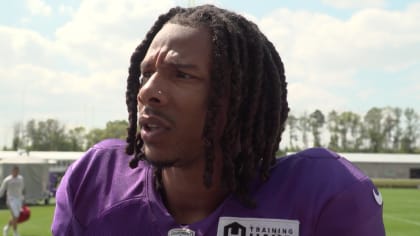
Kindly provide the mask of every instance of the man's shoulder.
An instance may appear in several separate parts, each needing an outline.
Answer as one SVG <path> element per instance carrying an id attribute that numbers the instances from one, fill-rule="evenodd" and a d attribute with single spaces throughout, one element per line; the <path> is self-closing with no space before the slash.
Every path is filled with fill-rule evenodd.
<path id="1" fill-rule="evenodd" d="M 109 139 L 105 139 L 97 143 L 92 146 L 92 149 L 117 149 L 126 148 L 124 147 L 128 144 L 126 142 L 120 139 L 110 138 Z"/>
<path id="2" fill-rule="evenodd" d="M 126 142 L 116 139 L 106 139 L 94 145 L 81 157 L 76 161 L 67 169 L 65 181 L 68 188 L 75 193 L 78 198 L 87 200 L 98 199 L 105 196 L 108 196 L 106 204 L 111 205 L 122 200 L 141 195 L 146 181 L 150 172 L 148 166 L 141 161 L 138 167 L 134 169 L 130 168 L 129 163 L 132 157 L 125 152 Z M 134 186 L 137 186 L 134 192 L 133 190 Z"/>
<path id="3" fill-rule="evenodd" d="M 305 149 L 304 150 L 294 153 L 292 153 L 285 157 L 291 157 L 295 158 L 308 159 L 312 161 L 329 160 L 336 160 L 340 158 L 339 154 L 329 149 L 321 147 L 315 147 L 311 148 Z"/>
<path id="4" fill-rule="evenodd" d="M 10 175 L 6 176 L 3 180 L 3 182 L 7 182 L 11 180 L 13 177 L 12 175 Z"/>
<path id="5" fill-rule="evenodd" d="M 140 162 L 137 168 L 133 169 L 128 166 L 132 156 L 125 153 L 126 142 L 116 139 L 107 139 L 96 144 L 70 166 L 66 172 L 68 184 L 70 188 L 78 192 L 82 189 L 86 192 L 90 189 L 103 190 L 112 189 L 113 193 L 124 195 L 124 192 L 132 186 L 146 180 L 150 168 L 147 164 Z"/>
<path id="6" fill-rule="evenodd" d="M 340 154 L 324 148 L 310 148 L 278 159 L 272 170 L 270 180 L 262 186 L 257 199 L 263 208 L 265 212 L 270 212 L 274 215 L 281 211 L 286 215 L 299 220 L 303 231 L 314 232 L 314 224 L 320 231 L 325 229 L 321 227 L 336 227 L 338 232 L 346 232 L 338 229 L 342 226 L 346 230 L 357 230 L 367 227 L 370 223 L 362 222 L 372 220 L 378 223 L 381 228 L 379 217 L 382 207 L 382 198 L 373 183 L 366 174 Z M 323 235 L 338 235 L 336 234 L 319 234 Z M 340 221 L 341 217 L 347 220 Z M 289 204 L 281 204 L 285 202 Z"/>
<path id="7" fill-rule="evenodd" d="M 274 172 L 288 172 L 292 175 L 299 175 L 301 179 L 306 181 L 323 182 L 334 181 L 341 184 L 351 185 L 356 182 L 364 181 L 369 178 L 355 165 L 339 154 L 331 150 L 324 148 L 310 148 L 278 159 L 275 168 L 273 168 Z"/>
<path id="8" fill-rule="evenodd" d="M 94 145 L 69 167 L 70 171 L 73 172 L 72 175 L 73 176 L 77 173 L 90 174 L 98 176 L 96 177 L 104 176 L 108 176 L 108 177 L 114 173 L 118 173 L 119 176 L 122 177 L 134 170 L 129 167 L 129 163 L 133 156 L 125 153 L 126 142 L 118 139 L 106 139 Z M 137 169 L 142 170 L 140 169 L 149 168 L 145 164 L 141 163 Z"/>
<path id="9" fill-rule="evenodd" d="M 113 139 L 109 139 L 100 142 L 91 148 L 81 157 L 68 168 L 60 184 L 58 197 L 60 201 L 65 201 L 68 195 L 74 205 L 74 213 L 80 221 L 86 224 L 100 215 L 116 210 L 114 208 L 124 205 L 138 199 L 142 199 L 146 198 L 147 184 L 152 181 L 149 180 L 151 174 L 149 166 L 141 162 L 137 168 L 133 169 L 129 168 L 129 161 L 133 158 L 125 153 L 125 142 L 120 140 Z"/>
<path id="10" fill-rule="evenodd" d="M 294 153 L 289 154 L 286 156 L 278 158 L 276 165 L 288 165 L 297 164 L 308 165 L 314 167 L 321 168 L 328 168 L 334 166 L 345 166 L 345 168 L 357 168 L 349 161 L 343 156 L 329 149 L 320 147 L 316 147 L 314 148 L 310 148 Z"/>
<path id="11" fill-rule="evenodd" d="M 112 165 L 116 168 L 122 167 L 130 161 L 131 156 L 125 153 L 126 142 L 118 139 L 106 139 L 99 142 L 94 145 L 72 164 L 71 169 L 86 168 L 93 164 L 98 165 Z M 114 164 L 119 164 L 123 164 L 120 166 Z"/>
<path id="12" fill-rule="evenodd" d="M 338 199 L 338 197 L 356 197 L 372 199 L 372 191 L 375 187 L 367 175 L 339 154 L 324 148 L 311 148 L 279 158 L 272 169 L 270 178 L 263 188 L 265 191 L 270 193 L 263 196 L 261 202 L 268 201 L 267 198 L 283 199 L 283 201 L 290 202 L 290 206 L 299 209 L 303 212 L 313 209 L 313 215 L 318 215 L 322 210 L 323 206 L 333 199 Z M 268 204 L 266 208 L 271 208 Z"/>

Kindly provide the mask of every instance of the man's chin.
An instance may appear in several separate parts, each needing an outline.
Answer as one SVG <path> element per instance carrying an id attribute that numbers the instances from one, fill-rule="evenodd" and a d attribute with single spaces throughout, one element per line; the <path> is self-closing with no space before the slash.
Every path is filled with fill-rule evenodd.
<path id="1" fill-rule="evenodd" d="M 169 168 L 175 166 L 175 165 L 177 161 L 175 160 L 156 160 L 149 158 L 146 155 L 146 161 L 151 165 L 156 168 L 164 169 L 165 168 Z"/>

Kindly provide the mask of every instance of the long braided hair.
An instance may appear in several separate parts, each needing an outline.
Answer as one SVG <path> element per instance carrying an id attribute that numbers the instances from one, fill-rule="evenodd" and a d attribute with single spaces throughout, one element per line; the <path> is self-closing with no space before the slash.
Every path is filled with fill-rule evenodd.
<path id="1" fill-rule="evenodd" d="M 142 42 L 132 55 L 127 82 L 126 100 L 129 116 L 129 122 L 126 153 L 134 156 L 130 163 L 131 168 L 137 167 L 139 161 L 145 159 L 143 149 L 143 142 L 137 130 L 137 95 L 141 86 L 139 79 L 141 72 L 139 66 L 156 34 L 167 22 L 193 27 L 206 27 L 210 30 L 213 46 L 210 90 L 207 115 L 203 132 L 203 140 L 205 140 L 205 167 L 203 182 L 207 187 L 211 186 L 213 168 L 216 127 L 216 121 L 222 106 L 222 97 L 228 97 L 227 121 L 220 140 L 223 157 L 222 181 L 224 185 L 246 205 L 250 207 L 254 205 L 248 194 L 250 181 L 258 174 L 261 180 L 266 180 L 269 176 L 269 170 L 275 161 L 275 157 L 288 114 L 287 91 L 283 65 L 280 57 L 274 46 L 260 31 L 256 25 L 238 14 L 210 5 L 203 5 L 191 8 L 173 8 L 159 17 Z M 161 169 L 155 168 L 155 174 L 159 183 L 161 176 Z"/>

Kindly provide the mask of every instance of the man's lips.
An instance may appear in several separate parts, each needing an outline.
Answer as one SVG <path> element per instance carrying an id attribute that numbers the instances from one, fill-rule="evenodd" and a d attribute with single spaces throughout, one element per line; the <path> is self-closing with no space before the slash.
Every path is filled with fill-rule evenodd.
<path id="1" fill-rule="evenodd" d="M 143 109 L 139 109 L 139 125 L 142 126 L 146 126 L 148 125 L 154 127 L 152 126 L 157 126 L 167 128 L 173 127 L 175 122 L 167 115 L 159 110 L 152 108 L 148 106 L 144 106 Z"/>
<path id="2" fill-rule="evenodd" d="M 171 125 L 170 126 L 170 122 L 166 121 L 166 120 L 156 116 L 151 115 L 153 116 L 146 115 L 142 114 L 139 119 L 139 123 L 143 130 L 143 128 L 144 128 L 148 130 L 161 129 L 170 129 Z"/>
<path id="3" fill-rule="evenodd" d="M 162 137 L 161 135 L 171 130 L 174 126 L 172 121 L 163 114 L 158 111 L 153 110 L 149 108 L 145 108 L 140 114 L 139 120 L 139 124 L 141 127 L 140 133 L 142 138 L 145 143 L 149 143 L 158 141 Z"/>

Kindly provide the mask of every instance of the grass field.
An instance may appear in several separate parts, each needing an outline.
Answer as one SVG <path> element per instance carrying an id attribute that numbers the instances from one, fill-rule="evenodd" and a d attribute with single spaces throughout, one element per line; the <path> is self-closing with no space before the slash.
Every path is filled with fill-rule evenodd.
<path id="1" fill-rule="evenodd" d="M 420 236 L 420 189 L 381 189 L 384 201 L 384 220 L 386 231 L 388 236 Z"/>
<path id="2" fill-rule="evenodd" d="M 50 225 L 51 225 L 54 208 L 54 205 L 41 205 L 37 206 L 31 206 L 31 216 L 29 221 L 19 224 L 18 228 L 18 232 L 19 232 L 21 236 L 47 236 L 51 235 L 50 230 Z M 8 220 L 10 215 L 9 211 L 3 208 L 0 212 L 0 228 L 1 230 Z M 9 236 L 13 235 L 11 228 L 9 231 Z M 3 233 L 0 231 L 0 235 Z"/>
<path id="3" fill-rule="evenodd" d="M 384 201 L 384 219 L 387 236 L 420 236 L 420 189 L 381 189 Z M 31 206 L 31 217 L 29 221 L 19 225 L 19 231 L 21 236 L 51 236 L 50 229 L 54 207 L 53 205 L 45 206 Z M 6 210 L 0 210 L 0 226 L 2 227 L 8 219 L 10 213 Z M 8 235 L 12 235 L 10 231 Z"/>

